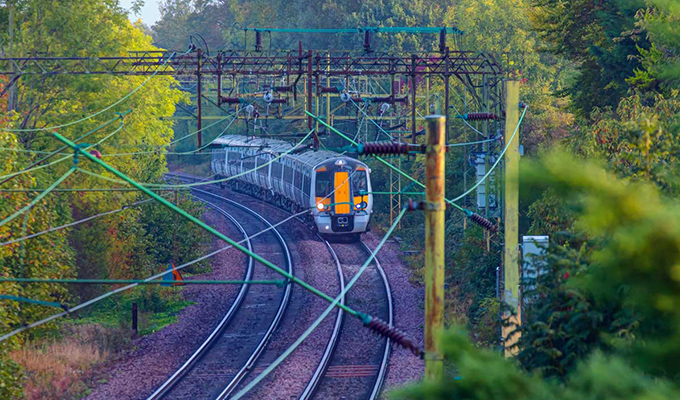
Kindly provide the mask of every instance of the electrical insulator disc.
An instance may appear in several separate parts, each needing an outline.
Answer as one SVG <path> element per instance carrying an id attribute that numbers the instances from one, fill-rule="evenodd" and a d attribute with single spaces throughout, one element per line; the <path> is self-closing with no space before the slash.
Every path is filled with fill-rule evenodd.
<path id="1" fill-rule="evenodd" d="M 271 103 L 273 100 L 274 99 L 272 93 L 270 92 L 268 92 L 263 95 L 263 100 L 267 103 Z"/>
<path id="2" fill-rule="evenodd" d="M 340 97 L 341 101 L 346 103 L 350 101 L 350 95 L 348 93 L 344 92 L 343 92 Z"/>

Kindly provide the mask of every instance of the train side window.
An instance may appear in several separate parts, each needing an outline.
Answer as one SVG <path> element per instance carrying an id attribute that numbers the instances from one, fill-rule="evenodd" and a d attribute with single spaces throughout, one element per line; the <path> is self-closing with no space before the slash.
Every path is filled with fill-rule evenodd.
<path id="1" fill-rule="evenodd" d="M 268 169 L 266 165 L 264 165 L 268 162 L 267 155 L 262 155 L 258 157 L 258 170 L 257 170 L 260 175 L 264 175 L 266 174 Z"/>
<path id="2" fill-rule="evenodd" d="M 298 169 L 296 169 L 295 174 L 295 183 L 297 188 L 301 190 L 302 190 L 302 174 L 300 170 Z"/>
<path id="3" fill-rule="evenodd" d="M 293 175 L 293 171 L 291 166 L 287 165 L 285 165 L 284 170 L 284 181 L 287 183 L 292 183 Z"/>
<path id="4" fill-rule="evenodd" d="M 278 160 L 272 163 L 272 177 L 275 179 L 281 179 L 282 167 L 281 160 Z"/>
<path id="5" fill-rule="evenodd" d="M 353 172 L 351 179 L 352 185 L 352 190 L 354 195 L 358 195 L 360 191 L 367 191 L 367 176 L 366 171 L 361 170 L 357 170 Z"/>
<path id="6" fill-rule="evenodd" d="M 305 174 L 303 178 L 304 183 L 303 190 L 306 197 L 307 195 L 307 198 L 310 194 L 310 191 L 311 181 L 309 177 L 309 175 Z"/>
<path id="7" fill-rule="evenodd" d="M 315 195 L 317 197 L 325 197 L 329 195 L 330 191 L 330 179 L 328 171 L 322 171 L 316 172 Z"/>

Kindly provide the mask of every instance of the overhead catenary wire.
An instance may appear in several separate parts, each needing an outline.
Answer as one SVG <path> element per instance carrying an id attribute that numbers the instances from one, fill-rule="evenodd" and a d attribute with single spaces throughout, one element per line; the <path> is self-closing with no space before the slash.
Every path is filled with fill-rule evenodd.
<path id="1" fill-rule="evenodd" d="M 30 202 L 25 206 L 18 210 L 14 213 L 0 221 L 0 228 L 17 217 L 30 209 L 43 199 L 44 197 L 65 180 L 76 170 L 76 167 L 74 166 L 58 179 L 49 187 L 44 191 L 37 196 Z"/>
<path id="2" fill-rule="evenodd" d="M 354 100 L 350 97 L 350 100 L 364 116 L 376 126 L 379 130 L 385 134 L 392 140 L 395 138 L 387 132 L 382 126 L 377 123 L 363 110 L 358 106 Z"/>
<path id="3" fill-rule="evenodd" d="M 68 145 L 81 155 L 122 179 L 132 186 L 135 187 L 167 208 L 216 237 L 228 243 L 243 253 L 251 257 L 258 262 L 304 288 L 313 294 L 332 303 L 334 298 L 330 296 L 297 277 L 289 273 L 258 254 L 254 253 L 192 215 L 140 184 L 96 157 L 80 148 L 72 142 L 58 133 L 53 131 L 53 136 L 62 142 Z M 342 309 L 352 316 L 363 318 L 363 314 L 344 304 L 336 304 L 336 306 Z"/>
<path id="4" fill-rule="evenodd" d="M 0 128 L 0 130 L 11 132 L 34 132 L 49 131 L 74 125 L 86 121 L 99 115 L 109 110 L 123 102 L 129 98 L 143 87 L 153 78 L 178 54 L 174 51 L 165 61 L 162 65 L 155 70 L 147 79 L 124 96 L 108 106 L 94 113 L 76 120 L 66 123 L 49 127 L 25 129 L 16 129 Z M 186 51 L 185 55 L 190 51 Z"/>
<path id="5" fill-rule="evenodd" d="M 469 123 L 466 119 L 462 118 L 460 119 L 472 130 L 478 134 L 482 136 L 487 136 L 482 132 L 480 131 Z M 452 108 L 454 109 L 457 115 L 458 116 L 462 116 L 458 110 L 452 102 L 451 104 Z"/>
<path id="6" fill-rule="evenodd" d="M 483 177 L 476 182 L 473 186 L 463 193 L 455 198 L 450 200 L 445 200 L 450 204 L 463 198 L 477 188 L 480 184 L 486 180 L 501 161 L 505 153 L 514 139 L 520 127 L 528 109 L 528 106 L 524 106 L 523 111 L 519 119 L 517 126 L 511 136 L 507 141 L 507 143 L 498 156 L 496 160 Z"/>
<path id="7" fill-rule="evenodd" d="M 49 316 L 43 319 L 16 329 L 0 337 L 0 342 L 24 331 L 44 324 L 58 318 L 64 317 L 70 312 L 74 312 L 94 304 L 111 296 L 138 286 L 137 282 L 124 287 L 105 293 L 95 298 L 80 304 L 71 308 L 67 311 Z M 295 218 L 297 218 L 311 211 L 312 207 L 300 212 L 293 214 L 279 222 L 270 226 L 239 241 L 236 243 L 240 244 L 259 236 Z M 176 267 L 175 270 L 180 270 L 209 258 L 221 252 L 231 249 L 234 245 L 229 245 Z M 169 269 L 145 279 L 145 281 L 150 281 L 166 275 L 172 273 Z M 335 190 L 335 189 L 326 196 L 329 197 Z M 349 176 L 345 181 L 349 180 Z"/>
<path id="8" fill-rule="evenodd" d="M 310 137 L 314 130 L 310 130 L 297 144 L 279 155 L 271 159 L 264 163 L 253 168 L 231 176 L 226 178 L 185 184 L 167 184 L 145 183 L 140 183 L 144 186 L 150 188 L 187 188 L 218 183 L 226 182 L 256 171 L 271 164 L 276 161 L 286 156 L 292 152 L 300 148 L 301 144 Z M 111 182 L 121 184 L 126 184 L 127 182 L 118 179 L 112 178 L 87 170 L 79 169 L 84 173 Z"/>
<path id="9" fill-rule="evenodd" d="M 66 156 L 47 164 L 37 165 L 44 161 L 62 152 L 68 148 L 67 146 L 63 146 L 52 152 L 48 153 L 48 155 L 32 163 L 30 166 L 23 169 L 0 177 L 1 183 L 3 183 L 19 175 L 31 172 L 51 166 L 71 158 L 71 156 Z M 115 121 L 121 119 L 120 126 L 114 132 L 120 131 L 124 125 L 124 115 L 132 111 L 130 110 L 123 113 L 119 113 L 118 116 L 107 121 L 87 132 L 73 141 L 77 143 L 81 141 Z M 101 143 L 105 139 L 101 139 L 97 144 Z"/>
<path id="10" fill-rule="evenodd" d="M 484 182 L 499 163 L 518 131 L 526 114 L 528 108 L 525 104 L 523 112 L 512 135 L 496 161 L 483 178 L 479 180 L 475 186 L 453 200 L 445 199 L 447 203 L 470 216 L 472 212 L 456 204 L 455 201 L 459 200 L 468 194 L 482 182 Z M 425 185 L 416 179 L 412 177 L 386 160 L 378 156 L 375 156 L 376 159 L 395 171 L 421 187 L 425 188 Z M 358 145 L 359 144 L 335 128 L 328 124 L 319 117 L 305 110 L 307 114 L 329 129 L 354 145 Z"/>
<path id="11" fill-rule="evenodd" d="M 231 400 L 237 400 L 242 398 L 268 375 L 290 355 L 309 336 L 328 315 L 353 286 L 373 260 L 396 228 L 406 212 L 406 208 L 402 208 L 395 220 L 377 246 L 371 253 L 369 257 L 359 269 L 343 290 L 324 311 L 307 329 L 299 338 L 251 382 L 234 396 Z"/>
<path id="12" fill-rule="evenodd" d="M 65 316 L 71 313 L 87 307 L 114 295 L 131 289 L 139 285 L 134 283 L 105 293 L 92 299 L 79 304 L 73 307 L 70 307 L 68 311 L 61 312 L 47 317 L 40 320 L 15 329 L 7 334 L 0 336 L 0 342 L 4 341 L 12 337 L 29 329 L 42 325 L 51 321 Z M 214 256 L 233 247 L 232 244 L 216 250 L 212 252 L 185 263 L 176 267 L 175 270 L 180 270 Z M 264 229 L 238 242 L 239 244 L 247 241 L 281 225 L 286 222 L 310 211 L 311 210 L 306 210 L 292 215 L 272 226 Z M 144 280 L 151 281 L 172 273 L 171 269 L 162 272 L 149 277 Z"/>
<path id="13" fill-rule="evenodd" d="M 68 228 L 82 223 L 90 221 L 94 219 L 113 214 L 123 211 L 131 207 L 143 204 L 152 201 L 152 199 L 146 199 L 122 207 L 118 209 L 109 211 L 91 216 L 86 218 L 71 222 L 60 226 L 54 227 L 35 233 L 26 236 L 11 240 L 6 242 L 0 243 L 0 247 L 1 247 L 16 243 L 39 236 L 56 231 Z"/>

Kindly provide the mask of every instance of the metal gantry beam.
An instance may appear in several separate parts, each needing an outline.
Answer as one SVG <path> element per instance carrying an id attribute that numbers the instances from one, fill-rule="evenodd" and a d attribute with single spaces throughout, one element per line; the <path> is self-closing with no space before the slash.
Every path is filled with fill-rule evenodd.
<path id="1" fill-rule="evenodd" d="M 277 52 L 224 51 L 212 56 L 193 54 L 176 55 L 164 66 L 163 65 L 173 53 L 168 51 L 154 51 L 132 52 L 125 56 L 99 57 L 49 57 L 45 56 L 0 58 L 0 75 L 88 75 L 104 74 L 127 75 L 149 75 L 163 66 L 159 75 L 192 76 L 200 68 L 203 74 L 216 76 L 237 74 L 285 76 L 307 73 L 308 58 L 312 58 L 312 71 L 313 75 L 340 76 L 390 75 L 395 74 L 422 76 L 434 76 L 502 75 L 502 70 L 499 63 L 489 53 L 465 51 L 448 51 L 444 53 L 382 54 L 363 54 L 323 52 L 310 52 L 302 53 L 292 51 Z"/>

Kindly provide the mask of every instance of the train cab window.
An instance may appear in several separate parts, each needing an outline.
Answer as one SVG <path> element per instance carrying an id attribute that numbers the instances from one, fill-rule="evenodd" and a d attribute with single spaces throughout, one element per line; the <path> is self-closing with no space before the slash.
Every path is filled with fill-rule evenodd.
<path id="1" fill-rule="evenodd" d="M 355 195 L 359 195 L 359 191 L 367 191 L 367 176 L 366 171 L 362 170 L 357 170 L 353 172 L 351 179 L 352 183 L 352 190 Z"/>
<path id="2" fill-rule="evenodd" d="M 317 197 L 327 197 L 330 193 L 330 176 L 328 171 L 322 171 L 316 172 L 315 195 Z"/>

